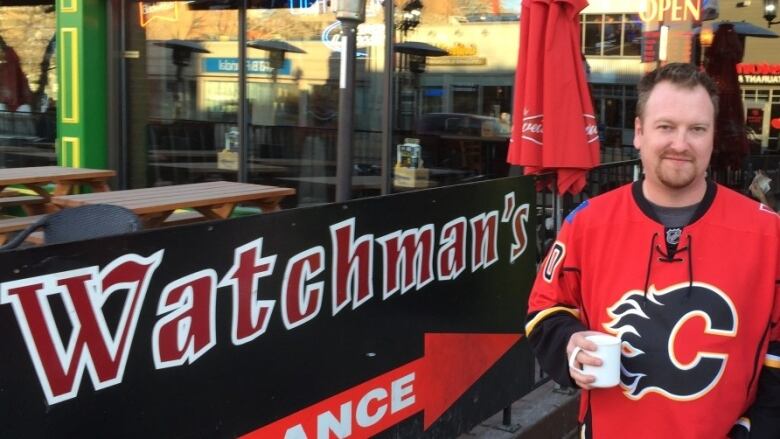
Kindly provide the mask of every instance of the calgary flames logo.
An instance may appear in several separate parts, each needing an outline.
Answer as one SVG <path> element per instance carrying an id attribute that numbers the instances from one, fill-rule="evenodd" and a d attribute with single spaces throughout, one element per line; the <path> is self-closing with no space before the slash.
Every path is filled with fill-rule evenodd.
<path id="1" fill-rule="evenodd" d="M 695 282 L 690 290 L 688 283 L 678 284 L 660 291 L 651 286 L 647 294 L 636 290 L 630 291 L 608 309 L 611 321 L 603 325 L 606 330 L 618 335 L 622 340 L 621 384 L 627 397 L 637 400 L 653 391 L 674 400 L 691 400 L 699 398 L 708 392 L 717 384 L 724 372 L 728 358 L 728 354 L 701 350 L 719 343 L 704 342 L 706 336 L 735 337 L 738 326 L 738 318 L 733 304 L 726 294 L 711 285 Z M 703 337 L 687 337 L 678 339 L 678 335 L 687 322 L 695 318 L 702 318 L 705 325 Z M 678 358 L 680 349 L 696 352 L 693 360 L 685 362 Z"/>

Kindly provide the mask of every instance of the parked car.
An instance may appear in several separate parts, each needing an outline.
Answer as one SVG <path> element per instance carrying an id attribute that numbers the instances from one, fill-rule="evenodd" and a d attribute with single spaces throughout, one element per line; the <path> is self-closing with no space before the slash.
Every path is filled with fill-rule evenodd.
<path id="1" fill-rule="evenodd" d="M 418 121 L 417 128 L 417 134 L 422 135 L 456 135 L 480 137 L 502 137 L 508 139 L 511 133 L 510 124 L 495 117 L 477 115 L 461 113 L 428 113 L 422 115 Z"/>

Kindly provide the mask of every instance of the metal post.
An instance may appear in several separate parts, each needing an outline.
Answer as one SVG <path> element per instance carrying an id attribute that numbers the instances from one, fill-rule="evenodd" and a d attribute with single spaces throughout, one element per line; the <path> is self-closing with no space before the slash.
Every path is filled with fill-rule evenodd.
<path id="1" fill-rule="evenodd" d="M 338 122 L 337 169 L 336 202 L 343 202 L 351 199 L 352 158 L 355 74 L 356 38 L 358 22 L 350 20 L 341 20 L 342 30 L 342 41 L 340 81 Z"/>
<path id="2" fill-rule="evenodd" d="M 552 186 L 553 210 L 553 216 L 556 235 L 560 232 L 561 227 L 562 223 L 562 197 L 558 190 L 557 184 L 558 182 L 558 177 L 559 176 L 555 175 L 552 180 L 553 182 Z"/>
<path id="3" fill-rule="evenodd" d="M 238 22 L 239 73 L 238 77 L 239 85 L 239 95 L 238 116 L 237 120 L 239 135 L 239 151 L 238 182 L 248 182 L 248 164 L 249 156 L 247 119 L 246 84 L 247 77 L 246 70 L 246 22 L 247 0 L 242 0 L 238 12 Z"/>
<path id="4" fill-rule="evenodd" d="M 502 411 L 502 425 L 507 426 L 512 426 L 511 406 L 507 407 L 505 407 Z"/>
<path id="5" fill-rule="evenodd" d="M 117 189 L 127 189 L 129 180 L 128 176 L 130 168 L 129 164 L 128 143 L 128 115 L 127 68 L 127 61 L 123 55 L 118 68 L 118 85 L 119 97 L 118 97 L 120 117 L 115 126 L 117 131 L 116 134 L 119 140 L 119 152 L 117 172 Z M 113 20 L 119 31 L 118 42 L 119 52 L 124 54 L 127 49 L 127 23 L 125 19 L 126 4 L 126 0 L 120 0 L 115 2 L 109 2 L 114 14 L 118 14 L 118 24 L 116 20 Z"/>
<path id="6" fill-rule="evenodd" d="M 391 193 L 392 161 L 392 156 L 394 117 L 394 91 L 395 59 L 394 48 L 395 44 L 394 5 L 393 1 L 384 1 L 385 29 L 385 64 L 383 80 L 384 107 L 383 111 L 382 130 L 381 177 L 381 191 L 382 195 Z"/>

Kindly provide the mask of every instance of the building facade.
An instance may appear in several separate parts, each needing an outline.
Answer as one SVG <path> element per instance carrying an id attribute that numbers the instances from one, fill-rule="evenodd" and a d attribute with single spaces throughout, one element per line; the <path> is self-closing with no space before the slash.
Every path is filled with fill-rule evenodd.
<path id="1" fill-rule="evenodd" d="M 340 78 L 341 29 L 330 2 L 319 0 L 211 0 L 144 2 L 127 0 L 12 0 L 0 4 L 0 162 L 6 167 L 57 163 L 76 166 L 109 167 L 118 171 L 117 187 L 140 187 L 222 179 L 295 187 L 298 193 L 291 206 L 333 201 Z M 507 175 L 505 157 L 513 110 L 512 101 L 521 19 L 521 0 L 478 0 L 396 1 L 396 15 L 388 20 L 381 0 L 366 0 L 366 20 L 358 29 L 353 187 L 355 195 L 379 194 L 383 144 L 393 147 L 390 167 L 412 149 L 395 145 L 419 145 L 421 172 L 410 182 L 395 178 L 395 191 Z M 637 84 L 641 75 L 665 61 L 702 62 L 702 37 L 720 20 L 743 21 L 766 30 L 759 1 L 745 8 L 721 1 L 717 20 L 698 22 L 707 6 L 691 1 L 593 0 L 581 14 L 581 39 L 606 162 L 631 156 Z M 780 124 L 780 39 L 746 37 L 739 75 L 747 125 L 761 152 L 777 151 Z M 394 26 L 396 44 L 426 44 L 428 56 L 405 52 L 386 58 L 387 22 Z M 243 83 L 238 69 L 241 59 L 247 64 Z M 247 177 L 238 177 L 241 159 Z M 386 71 L 392 70 L 389 89 Z M 661 27 L 666 39 L 660 44 Z"/>

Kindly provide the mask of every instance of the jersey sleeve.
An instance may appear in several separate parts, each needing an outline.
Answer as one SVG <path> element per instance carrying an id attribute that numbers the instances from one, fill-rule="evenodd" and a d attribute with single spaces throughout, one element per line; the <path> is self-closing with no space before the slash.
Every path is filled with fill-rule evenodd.
<path id="1" fill-rule="evenodd" d="M 526 320 L 525 333 L 541 367 L 552 379 L 560 384 L 572 386 L 573 382 L 569 374 L 566 353 L 566 347 L 572 334 L 586 329 L 580 319 L 580 276 L 581 270 L 575 237 L 576 229 L 574 224 L 566 222 L 539 268 L 529 300 L 529 313 Z"/>
<path id="2" fill-rule="evenodd" d="M 775 272 L 774 304 L 772 316 L 768 329 L 769 343 L 760 374 L 756 396 L 756 400 L 749 410 L 749 430 L 751 439 L 780 438 L 780 245 L 777 245 L 778 254 L 776 258 L 777 264 Z M 780 216 L 777 223 L 780 224 Z"/>

